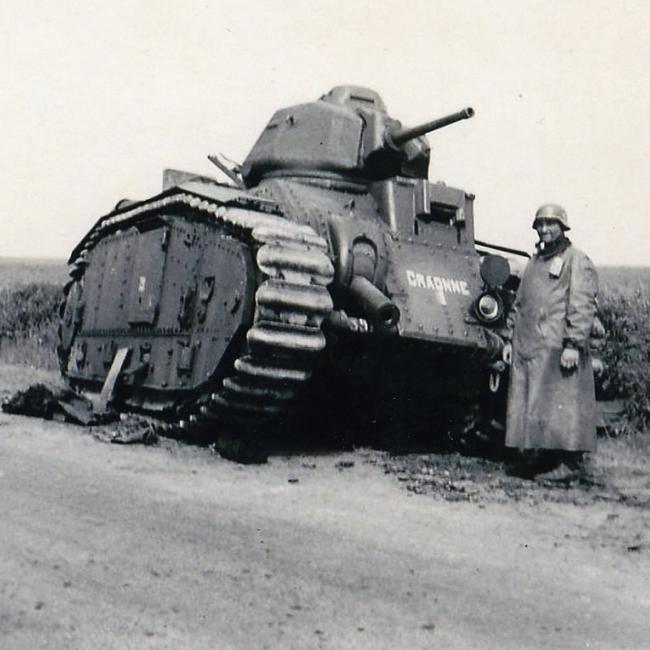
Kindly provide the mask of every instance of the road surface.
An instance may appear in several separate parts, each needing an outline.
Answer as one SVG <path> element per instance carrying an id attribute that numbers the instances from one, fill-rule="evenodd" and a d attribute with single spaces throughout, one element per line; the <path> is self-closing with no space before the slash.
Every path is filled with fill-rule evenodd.
<path id="1" fill-rule="evenodd" d="M 554 503 L 453 503 L 407 492 L 395 477 L 364 461 L 363 452 L 273 458 L 264 466 L 242 466 L 223 460 L 206 449 L 165 442 L 156 447 L 114 445 L 100 442 L 81 427 L 0 413 L 0 646 L 3 650 L 60 649 L 309 648 L 492 648 L 520 650 L 524 648 L 650 648 L 650 563 L 648 549 L 628 553 L 617 544 L 595 543 L 593 533 L 621 514 L 625 506 L 605 504 L 583 507 Z"/>

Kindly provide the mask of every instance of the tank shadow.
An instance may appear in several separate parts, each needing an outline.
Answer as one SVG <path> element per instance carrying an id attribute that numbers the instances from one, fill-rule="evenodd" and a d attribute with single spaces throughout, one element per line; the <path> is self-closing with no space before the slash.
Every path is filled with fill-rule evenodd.
<path id="1" fill-rule="evenodd" d="M 263 462 L 270 456 L 330 453 L 368 447 L 388 452 L 394 455 L 434 453 L 439 454 L 459 453 L 499 461 L 508 460 L 509 454 L 503 445 L 504 430 L 499 415 L 499 405 L 489 396 L 483 401 L 479 395 L 472 402 L 435 402 L 411 391 L 360 391 L 340 377 L 335 381 L 319 381 L 299 402 L 296 410 L 254 429 L 238 430 L 234 428 L 217 432 L 206 432 L 201 441 L 194 433 L 192 442 L 210 445 L 224 457 L 237 462 Z"/>

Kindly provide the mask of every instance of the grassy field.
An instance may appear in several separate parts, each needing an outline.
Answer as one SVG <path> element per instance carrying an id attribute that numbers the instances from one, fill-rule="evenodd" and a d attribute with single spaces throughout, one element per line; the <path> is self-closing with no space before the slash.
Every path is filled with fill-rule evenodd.
<path id="1" fill-rule="evenodd" d="M 598 269 L 601 291 L 602 296 L 608 296 L 612 294 L 619 294 L 632 295 L 638 291 L 644 292 L 650 296 L 650 267 L 605 266 Z"/>
<path id="2" fill-rule="evenodd" d="M 627 424 L 632 430 L 647 432 L 650 428 L 650 268 L 610 268 L 601 273 L 601 294 L 599 300 L 600 317 L 608 334 L 601 355 L 607 367 L 603 398 L 623 400 Z"/>
<path id="3" fill-rule="evenodd" d="M 599 270 L 601 285 L 599 301 L 600 314 L 607 331 L 606 343 L 601 353 L 608 370 L 602 396 L 607 399 L 619 400 L 623 403 L 626 417 L 623 429 L 629 431 L 650 431 L 650 289 L 650 267 L 604 267 Z M 67 278 L 67 269 L 64 260 L 45 260 L 0 258 L 0 361 L 22 364 L 52 370 L 58 367 L 56 356 L 58 309 L 62 294 L 61 289 Z"/>
<path id="4" fill-rule="evenodd" d="M 58 367 L 56 356 L 58 307 L 62 294 L 62 288 L 67 278 L 67 266 L 65 260 L 9 258 L 0 258 L 0 360 L 9 363 L 18 363 L 51 370 Z"/>
<path id="5" fill-rule="evenodd" d="M 65 260 L 49 259 L 15 258 L 0 257 L 0 290 L 22 287 L 31 283 L 49 283 L 63 286 L 67 276 L 67 266 Z"/>

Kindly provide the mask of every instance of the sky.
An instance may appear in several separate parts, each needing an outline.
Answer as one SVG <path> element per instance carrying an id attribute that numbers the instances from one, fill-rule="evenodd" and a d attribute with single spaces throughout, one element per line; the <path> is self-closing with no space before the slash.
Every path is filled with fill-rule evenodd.
<path id="1" fill-rule="evenodd" d="M 0 256 L 65 257 L 96 220 L 124 197 L 142 199 L 160 192 L 164 167 L 210 174 L 217 172 L 205 156 L 217 152 L 242 162 L 276 108 L 313 101 L 336 84 L 365 85 L 380 92 L 392 116 L 411 126 L 472 105 L 477 116 L 428 136 L 433 151 L 429 177 L 475 193 L 476 237 L 530 251 L 536 238 L 531 226 L 534 210 L 543 202 L 559 202 L 568 210 L 572 239 L 599 264 L 649 265 L 650 207 L 650 2 L 631 0 L 427 0 L 235 1 L 159 0 L 67 1 L 3 0 L 0 16 L 0 174 L 4 182 L 0 198 Z"/>

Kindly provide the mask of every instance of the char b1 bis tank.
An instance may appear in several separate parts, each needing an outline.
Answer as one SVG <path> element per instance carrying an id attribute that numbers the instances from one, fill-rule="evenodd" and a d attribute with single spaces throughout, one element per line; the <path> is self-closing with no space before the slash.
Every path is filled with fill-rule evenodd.
<path id="1" fill-rule="evenodd" d="M 276 111 L 242 165 L 229 164 L 221 157 L 210 157 L 229 177 L 226 183 L 198 174 L 166 170 L 161 193 L 143 201 L 120 200 L 115 209 L 98 220 L 70 256 L 71 277 L 61 311 L 59 355 L 63 375 L 76 387 L 108 394 L 118 409 L 152 412 L 183 427 L 218 432 L 231 428 L 257 436 L 271 422 L 301 409 L 311 384 L 320 378 L 309 417 L 342 408 L 336 400 L 344 393 L 370 418 L 373 404 L 385 413 L 422 403 L 439 418 L 429 424 L 432 436 L 484 402 L 489 382 L 496 392 L 502 343 L 498 333 L 510 304 L 516 278 L 507 260 L 518 252 L 474 241 L 473 194 L 428 179 L 430 151 L 424 134 L 473 116 L 471 107 L 412 129 L 389 117 L 380 95 L 366 88 L 341 85 L 316 101 Z"/>

